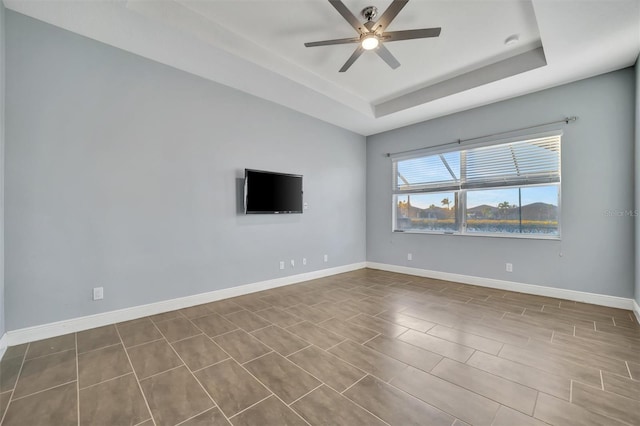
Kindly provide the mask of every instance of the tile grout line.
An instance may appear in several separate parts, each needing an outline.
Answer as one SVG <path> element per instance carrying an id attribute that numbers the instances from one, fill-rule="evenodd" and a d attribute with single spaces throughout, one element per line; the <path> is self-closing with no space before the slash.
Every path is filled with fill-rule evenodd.
<path id="1" fill-rule="evenodd" d="M 181 367 L 185 366 L 184 362 L 183 364 L 167 369 L 139 379 L 141 381 L 145 381 L 148 379 L 150 379 L 162 374 L 178 369 Z"/>
<path id="2" fill-rule="evenodd" d="M 342 395 L 343 394 L 358 383 L 364 379 L 368 376 L 369 376 L 369 374 L 365 372 L 365 375 L 346 388 L 341 392 L 338 392 Z M 374 377 L 376 376 L 371 376 Z"/>
<path id="3" fill-rule="evenodd" d="M 303 367 L 290 360 L 295 365 L 302 370 L 317 380 L 323 385 L 334 391 L 339 394 L 341 393 L 341 392 L 337 390 L 337 389 L 323 381 L 319 378 Z M 369 374 L 361 370 L 358 370 L 364 373 L 363 377 Z M 348 364 L 346 361 L 344 361 L 340 358 L 336 357 L 340 360 Z M 322 350 L 323 349 L 319 348 L 318 349 L 322 351 Z M 349 366 L 353 366 L 350 363 Z M 362 379 L 361 377 L 358 381 Z M 302 398 L 297 398 L 300 399 Z"/>
<path id="4" fill-rule="evenodd" d="M 373 337 L 361 343 L 359 343 L 363 346 L 367 345 L 365 344 L 375 339 L 380 336 L 382 336 L 382 333 L 378 332 L 376 332 L 377 334 Z M 375 330 L 370 330 L 373 331 Z"/>
<path id="5" fill-rule="evenodd" d="M 26 361 L 26 356 L 31 345 L 31 342 L 29 342 L 22 357 L 22 362 L 16 378 L 16 382 L 14 384 L 9 400 L 2 416 L 0 419 L 0 426 L 3 424 L 5 418 L 10 406 L 14 399 L 13 397 L 19 381 L 22 371 L 24 364 Z"/>
<path id="6" fill-rule="evenodd" d="M 408 327 L 403 326 L 394 323 L 385 319 L 366 314 L 367 313 L 361 313 L 360 315 L 364 316 L 368 316 L 368 317 L 377 319 L 392 326 L 404 328 L 410 328 Z M 388 336 L 384 334 L 385 333 L 365 326 L 353 323 L 350 323 L 357 326 L 358 326 L 376 333 L 379 335 L 364 342 L 363 344 L 365 344 L 369 341 L 381 335 L 391 338 L 396 338 L 394 337 Z M 404 333 L 403 331 L 401 334 Z"/>
<path id="7" fill-rule="evenodd" d="M 498 412 L 503 405 L 504 407 L 504 405 L 498 402 L 498 407 L 493 415 L 490 425 L 490 426 L 494 426 L 494 425 Z M 507 407 L 510 408 L 512 407 Z"/>
<path id="8" fill-rule="evenodd" d="M 116 342 L 118 343 L 111 344 L 96 348 L 83 352 L 78 352 L 77 355 L 83 355 L 98 351 L 113 347 L 113 346 L 122 345 L 122 343 L 120 342 Z"/>
<path id="9" fill-rule="evenodd" d="M 335 318 L 337 319 L 343 322 L 347 322 L 352 319 L 362 314 L 363 313 L 359 312 L 345 319 L 340 320 L 341 319 Z M 367 327 L 362 327 L 365 328 Z"/>
<path id="10" fill-rule="evenodd" d="M 116 325 L 116 331 L 119 337 L 124 348 L 125 355 L 126 355 L 128 360 L 139 390 L 142 396 L 154 426 L 158 426 L 157 425 L 149 404 L 143 390 L 139 379 L 131 361 L 128 351 L 125 345 L 119 329 Z"/>
<path id="11" fill-rule="evenodd" d="M 202 315 L 195 316 L 191 317 L 186 316 L 185 314 L 181 314 L 184 318 L 190 321 L 196 320 L 205 317 L 215 315 L 217 315 L 223 318 L 225 317 L 215 312 L 209 312 L 209 313 Z M 200 305 L 194 305 L 196 306 L 191 306 L 193 307 L 198 306 Z M 189 308 L 184 308 L 187 309 Z"/>
<path id="12" fill-rule="evenodd" d="M 386 383 L 386 381 L 372 373 L 366 371 L 347 360 L 328 351 L 339 344 L 337 344 L 330 348 L 325 350 L 326 349 L 318 348 L 325 352 L 329 355 L 337 358 L 341 361 L 358 370 L 362 372 L 366 375 L 370 375 L 381 382 Z M 384 357 L 403 364 L 408 367 L 409 365 L 401 361 L 380 352 L 374 351 Z M 332 389 L 334 388 L 325 383 L 325 385 Z M 346 342 L 351 340 L 345 339 L 342 343 Z M 357 342 L 350 341 L 352 342 L 357 345 Z M 375 349 L 369 348 L 373 351 Z M 336 392 L 341 393 L 337 391 L 337 389 Z M 361 380 L 362 378 L 358 379 Z"/>
<path id="13" fill-rule="evenodd" d="M 541 390 L 530 386 L 530 385 L 519 382 L 484 369 L 467 363 L 466 361 L 464 364 L 468 366 L 479 370 L 487 374 L 519 385 L 530 389 L 540 393 L 545 393 Z M 495 357 L 505 361 L 520 365 L 520 368 L 527 368 L 537 370 L 541 372 L 547 374 L 552 375 L 555 374 L 537 367 L 527 365 L 507 358 L 503 358 L 498 355 L 487 354 Z M 435 375 L 436 374 L 431 373 L 435 367 L 446 359 L 452 359 L 441 355 L 444 358 L 435 365 L 432 370 L 427 372 L 423 370 L 420 370 L 424 372 L 432 375 L 457 386 L 462 387 L 453 382 Z M 559 376 L 563 379 L 570 380 L 573 380 L 567 377 Z M 486 354 L 485 352 L 480 351 L 478 352 Z M 560 398 L 558 396 L 552 395 L 552 396 Z M 474 355 L 472 354 L 469 359 Z M 475 393 L 477 392 L 469 390 Z M 453 361 L 460 362 L 455 360 Z"/>
<path id="14" fill-rule="evenodd" d="M 379 420 L 383 423 L 390 426 L 392 425 L 388 422 L 379 417 L 370 411 L 347 396 L 340 393 L 340 397 L 341 396 L 349 401 L 356 406 L 359 407 L 365 411 L 370 414 L 375 418 Z M 368 376 L 366 373 L 358 382 Z M 341 392 L 347 392 L 347 389 L 345 389 L 345 390 Z"/>
<path id="15" fill-rule="evenodd" d="M 152 340 L 137 344 L 130 346 L 127 347 L 124 343 L 125 342 L 121 342 L 126 351 L 127 350 L 138 347 L 144 345 L 160 341 L 161 340 L 166 340 L 163 334 L 161 332 L 161 337 L 157 339 Z"/>
<path id="16" fill-rule="evenodd" d="M 272 327 L 279 329 L 293 335 L 295 337 L 297 337 L 302 340 L 305 340 L 300 338 L 296 335 L 292 333 L 285 328 L 280 326 L 276 324 L 271 323 L 269 326 L 263 327 L 259 329 L 254 330 L 250 332 L 246 332 L 254 338 L 258 340 L 262 343 L 266 345 L 266 343 L 262 342 L 258 337 L 253 334 L 256 332 L 261 331 L 267 328 Z"/>
<path id="17" fill-rule="evenodd" d="M 454 382 L 449 379 L 439 376 L 431 372 L 446 359 L 452 360 L 453 358 L 444 357 L 435 365 L 431 371 L 428 372 L 421 370 L 425 373 L 456 386 L 487 399 L 491 400 L 499 404 L 515 410 L 521 411 L 512 407 L 508 406 L 493 398 L 480 393 L 476 391 Z M 507 381 L 540 393 L 542 391 L 536 388 L 530 386 L 502 376 L 475 366 L 468 364 L 465 361 L 463 364 L 471 368 L 476 369 L 491 376 Z M 536 369 L 548 374 L 553 374 L 547 371 L 523 364 L 521 366 Z M 506 358 L 502 358 L 503 360 L 510 361 L 514 363 L 519 363 Z M 397 377 L 396 376 L 387 383 L 391 385 L 396 386 L 389 382 Z M 460 361 L 453 360 L 453 361 L 458 362 Z M 475 350 L 474 353 L 479 351 Z M 468 358 L 470 359 L 473 354 Z M 485 353 L 480 351 L 478 352 Z"/>
<path id="18" fill-rule="evenodd" d="M 264 383 L 258 378 L 242 364 L 238 363 L 235 359 L 231 358 L 243 369 L 261 385 L 268 391 L 271 392 L 271 396 L 275 397 L 282 402 L 285 406 L 290 407 L 287 403 L 275 393 Z M 308 424 L 305 419 L 294 410 L 291 410 Z M 297 366 L 298 365 L 288 360 L 288 361 Z M 320 386 L 325 382 L 319 381 L 321 384 Z M 282 357 L 286 359 L 288 358 Z M 311 376 L 314 377 L 316 376 Z"/>
<path id="19" fill-rule="evenodd" d="M 274 326 L 274 324 L 270 323 L 267 325 L 250 331 L 240 328 L 249 334 L 251 334 L 258 331 L 264 330 L 264 329 L 269 327 Z"/>
<path id="20" fill-rule="evenodd" d="M 493 398 L 479 393 L 475 391 L 461 385 L 453 382 L 449 380 L 436 375 L 429 372 L 424 373 L 431 376 L 444 381 L 452 385 L 476 395 L 494 402 L 499 405 L 503 405 L 508 408 L 521 412 L 521 411 L 507 406 Z M 412 397 L 429 405 L 431 405 L 455 418 L 457 418 L 455 414 L 444 409 L 436 406 L 427 401 L 422 399 L 415 395 L 403 389 L 398 387 L 394 384 L 389 382 L 388 385 L 392 386 L 396 389 Z M 527 386 L 511 380 L 502 378 L 503 379 L 520 385 L 526 387 L 535 391 L 539 394 L 541 392 L 536 389 Z M 502 377 L 493 374 L 489 373 L 497 377 Z M 442 359 L 451 359 L 445 357 Z"/>
<path id="21" fill-rule="evenodd" d="M 237 328 L 214 336 L 210 336 L 205 332 L 203 330 L 203 334 L 204 334 L 211 339 L 213 339 L 229 334 L 239 331 L 239 330 L 245 332 L 246 334 L 246 331 L 240 328 Z M 231 323 L 232 324 L 235 326 L 235 324 Z"/>
<path id="22" fill-rule="evenodd" d="M 310 348 L 308 347 L 314 346 L 313 344 L 309 343 L 309 345 L 304 347 L 305 348 L 300 349 L 285 356 L 284 357 L 288 359 L 289 357 L 294 355 L 304 350 Z"/>
<path id="23" fill-rule="evenodd" d="M 200 386 L 202 390 L 209 398 L 213 404 L 213 405 L 217 407 L 218 405 L 211 395 L 210 396 L 208 391 L 202 385 L 196 376 L 189 368 L 180 355 L 169 341 L 165 339 L 165 340 L 173 352 L 183 364 L 178 366 L 167 371 L 175 370 L 179 368 L 184 366 L 191 375 Z M 160 334 L 162 334 L 162 332 L 154 323 L 154 325 Z M 226 418 L 225 414 L 220 409 L 221 414 Z M 146 378 L 145 379 L 145 380 L 150 378 L 154 376 L 150 376 Z M 190 322 L 192 321 L 188 318 L 186 319 Z M 162 372 L 166 374 L 166 371 Z M 157 374 L 161 374 L 163 373 L 159 373 Z M 198 306 L 200 305 L 195 305 Z"/>
<path id="24" fill-rule="evenodd" d="M 16 401 L 29 397 L 48 391 L 77 381 L 78 380 L 71 380 L 66 382 L 59 384 L 43 389 L 37 391 L 32 393 L 15 398 L 12 398 L 12 401 Z"/>
<path id="25" fill-rule="evenodd" d="M 325 349 L 321 348 L 319 349 L 326 351 L 324 352 L 328 352 L 332 349 L 345 342 L 346 341 L 350 340 L 346 338 L 344 338 L 341 341 Z M 341 336 L 337 335 L 340 337 L 343 337 Z"/>
<path id="26" fill-rule="evenodd" d="M 290 403 L 288 404 L 284 403 L 289 407 L 305 397 L 310 394 L 317 389 L 323 386 L 327 386 L 331 389 L 333 389 L 320 380 L 319 382 L 320 384 L 304 394 L 299 397 Z"/>
<path id="27" fill-rule="evenodd" d="M 534 418 L 539 398 L 540 394 L 542 393 L 541 391 L 537 391 L 536 397 L 534 403 L 533 409 L 532 412 L 531 417 Z"/>
<path id="28" fill-rule="evenodd" d="M 213 340 L 213 338 L 208 336 L 205 334 L 213 344 L 217 346 L 220 350 L 226 354 L 228 358 L 225 359 L 203 368 L 198 369 L 197 371 L 199 371 L 205 368 L 211 367 L 212 365 L 216 365 L 229 359 L 233 360 L 233 361 L 237 362 L 230 354 L 229 352 L 228 352 Z M 187 368 L 191 371 L 191 369 L 190 369 L 187 364 Z"/>
<path id="29" fill-rule="evenodd" d="M 347 396 L 343 394 L 343 393 L 347 391 L 349 389 L 345 389 L 340 395 L 345 398 L 371 415 L 375 418 L 379 419 L 382 422 L 387 425 L 390 425 L 390 423 L 384 420 L 369 410 L 358 403 Z M 360 379 L 350 387 L 354 386 L 354 385 L 362 380 L 368 376 L 370 374 L 365 374 L 365 376 Z M 425 402 L 427 401 L 423 401 L 418 398 L 418 400 L 423 402 L 426 404 L 429 404 Z M 379 380 L 376 376 L 371 376 L 373 377 Z M 407 395 L 414 396 L 407 393 Z M 455 416 L 451 416 L 454 417 L 455 419 Z"/>
<path id="30" fill-rule="evenodd" d="M 78 332 L 74 333 L 75 351 L 75 355 L 76 377 L 76 392 L 77 398 L 76 402 L 77 408 L 77 425 L 80 426 L 80 397 L 79 374 L 79 365 L 78 342 Z"/>
<path id="31" fill-rule="evenodd" d="M 195 375 L 187 365 L 182 358 L 171 344 L 168 341 L 167 343 L 176 356 L 179 358 L 182 363 L 183 364 L 175 369 L 184 366 L 191 376 L 198 384 L 202 390 L 208 397 L 215 407 L 219 407 L 218 403 L 217 403 L 205 388 L 198 378 Z M 227 421 L 229 421 L 229 419 L 225 413 L 219 408 L 220 413 L 224 416 Z M 209 407 L 207 411 L 213 407 Z M 183 422 L 187 420 L 186 418 Z M 199 415 L 203 413 L 199 413 Z"/>
<path id="32" fill-rule="evenodd" d="M 603 375 L 601 368 L 599 371 L 601 383 L 601 390 L 605 391 L 604 390 L 604 386 Z"/>
<path id="33" fill-rule="evenodd" d="M 79 390 L 84 390 L 102 384 L 121 378 L 134 373 L 131 371 L 124 374 L 119 375 L 115 377 L 98 382 L 84 387 L 80 387 Z"/>
<path id="34" fill-rule="evenodd" d="M 275 395 L 272 391 L 272 393 L 256 402 L 250 405 L 239 411 L 231 416 L 227 417 L 227 421 L 250 409 Z"/>
<path id="35" fill-rule="evenodd" d="M 239 365 L 244 365 L 259 359 L 266 356 L 274 353 L 279 354 L 271 348 L 269 346 L 265 345 L 267 348 L 272 349 L 268 352 L 263 354 L 244 362 L 241 362 L 232 357 Z"/>
<path id="36" fill-rule="evenodd" d="M 188 369 L 194 374 L 210 367 L 217 365 L 230 359 L 235 361 L 236 360 L 229 356 L 228 357 L 224 359 L 197 369 L 192 370 L 192 369 L 187 366 Z"/>
<path id="37" fill-rule="evenodd" d="M 570 388 L 569 403 L 572 403 L 573 389 L 573 379 L 570 379 Z"/>
<path id="38" fill-rule="evenodd" d="M 23 362 L 25 362 L 29 361 L 43 358 L 48 356 L 60 354 L 64 352 L 68 352 L 75 349 L 76 348 L 69 348 L 62 350 L 45 354 L 46 355 L 41 355 L 36 357 L 30 358 L 25 358 Z"/>
<path id="39" fill-rule="evenodd" d="M 273 307 L 270 308 L 267 308 L 256 312 L 253 314 L 258 315 L 258 316 L 266 321 L 270 322 L 272 324 L 284 329 L 285 327 L 281 326 L 278 324 L 259 314 L 260 311 L 271 309 L 276 309 Z M 295 317 L 293 314 L 290 314 L 284 311 L 286 310 L 282 309 L 279 309 L 279 311 Z M 291 325 L 294 325 L 304 321 L 300 321 L 298 322 Z"/>
<path id="40" fill-rule="evenodd" d="M 226 420 L 230 423 L 229 418 L 222 410 L 218 404 L 217 404 L 213 398 L 206 390 L 202 384 L 195 375 L 187 368 L 190 373 L 204 392 L 214 404 L 214 406 L 210 407 L 203 411 L 196 414 L 195 415 L 181 421 L 177 424 L 175 426 L 181 425 L 192 419 L 193 419 L 211 410 L 216 409 L 221 413 Z"/>
<path id="41" fill-rule="evenodd" d="M 172 344 L 185 341 L 186 340 L 200 336 L 206 334 L 199 329 L 197 330 L 200 330 L 200 333 L 182 338 L 174 341 L 168 343 Z"/>

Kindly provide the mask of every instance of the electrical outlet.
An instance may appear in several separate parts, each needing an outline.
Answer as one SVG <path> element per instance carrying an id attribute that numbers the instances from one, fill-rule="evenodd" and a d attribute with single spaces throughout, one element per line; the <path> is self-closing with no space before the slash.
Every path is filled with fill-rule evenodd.
<path id="1" fill-rule="evenodd" d="M 280 270 L 284 270 L 285 268 L 285 263 L 284 261 L 280 261 L 279 264 Z"/>
<path id="2" fill-rule="evenodd" d="M 93 288 L 93 299 L 94 301 L 103 299 L 104 295 L 103 287 L 95 287 L 97 288 Z"/>
<path id="3" fill-rule="evenodd" d="M 324 257 L 324 262 L 328 262 L 328 254 L 325 254 Z"/>
<path id="4" fill-rule="evenodd" d="M 291 267 L 295 267 L 295 260 L 293 259 L 289 262 L 291 263 Z"/>
<path id="5" fill-rule="evenodd" d="M 511 263 L 506 263 L 506 271 L 509 272 L 513 272 L 513 264 Z"/>
<path id="6" fill-rule="evenodd" d="M 306 258 L 302 258 L 302 264 L 305 265 L 307 264 L 307 260 Z"/>
<path id="7" fill-rule="evenodd" d="M 411 261 L 412 259 L 412 253 L 408 253 L 407 257 L 408 261 Z"/>

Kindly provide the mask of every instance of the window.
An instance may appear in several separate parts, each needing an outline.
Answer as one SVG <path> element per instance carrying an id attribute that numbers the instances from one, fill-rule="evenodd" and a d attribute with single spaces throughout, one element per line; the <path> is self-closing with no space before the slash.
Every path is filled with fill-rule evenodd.
<path id="1" fill-rule="evenodd" d="M 546 238 L 559 238 L 560 160 L 560 136 L 553 136 L 431 154 L 393 159 L 394 184 L 393 189 L 394 232 L 423 232 L 480 235 L 520 236 Z"/>

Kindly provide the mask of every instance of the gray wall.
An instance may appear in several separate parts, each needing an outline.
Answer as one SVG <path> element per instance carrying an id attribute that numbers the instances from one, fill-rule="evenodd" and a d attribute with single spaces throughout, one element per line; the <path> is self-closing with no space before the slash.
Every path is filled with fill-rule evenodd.
<path id="1" fill-rule="evenodd" d="M 290 275 L 365 261 L 365 138 L 279 106 L 11 12 L 7 11 L 6 309 L 8 330 L 220 289 Z M 237 181 L 245 167 L 304 174 L 305 199 L 310 208 L 301 215 L 242 215 L 237 212 Z M 91 302 L 91 288 L 104 285 L 105 300 Z M 287 260 L 287 270 L 279 271 L 279 260 Z M 296 268 L 288 266 L 291 259 L 296 259 Z M 305 267 L 300 263 L 303 256 L 309 260 Z M 325 253 L 329 255 L 329 263 L 322 262 Z"/>
<path id="2" fill-rule="evenodd" d="M 5 291 L 4 270 L 4 174 L 5 130 L 5 34 L 5 10 L 4 6 L 0 1 L 0 336 L 4 335 L 5 331 L 5 299 L 4 295 Z"/>
<path id="3" fill-rule="evenodd" d="M 635 197 L 636 203 L 636 212 L 640 212 L 640 58 L 637 59 L 635 68 L 636 74 L 636 123 L 635 128 L 636 132 L 635 157 L 635 185 L 633 185 L 636 191 Z M 636 261 L 635 268 L 635 293 L 636 303 L 640 304 L 640 217 L 636 216 L 635 220 L 636 230 L 636 240 L 635 253 L 634 253 Z"/>
<path id="4" fill-rule="evenodd" d="M 632 210 L 634 206 L 633 174 L 634 128 L 634 70 L 630 68 L 620 71 L 376 135 L 367 138 L 367 261 L 375 262 L 569 289 L 623 297 L 634 297 L 634 219 L 630 217 L 606 217 L 605 210 Z M 579 115 L 579 121 L 565 127 L 562 150 L 562 241 L 557 241 L 442 235 L 403 234 L 391 232 L 391 162 L 383 153 L 400 151 L 510 130 L 556 120 L 571 115 Z M 505 272 L 505 262 L 513 263 L 514 273 Z M 407 252 L 413 253 L 413 261 L 407 261 Z"/>

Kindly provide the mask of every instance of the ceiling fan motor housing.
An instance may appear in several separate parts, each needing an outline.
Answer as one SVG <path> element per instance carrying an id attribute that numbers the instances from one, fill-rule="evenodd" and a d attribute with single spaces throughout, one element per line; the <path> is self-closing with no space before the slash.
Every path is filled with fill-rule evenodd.
<path id="1" fill-rule="evenodd" d="M 378 12 L 377 8 L 374 6 L 368 6 L 361 10 L 361 12 L 362 16 L 369 21 L 370 21 L 377 16 L 377 12 Z"/>

